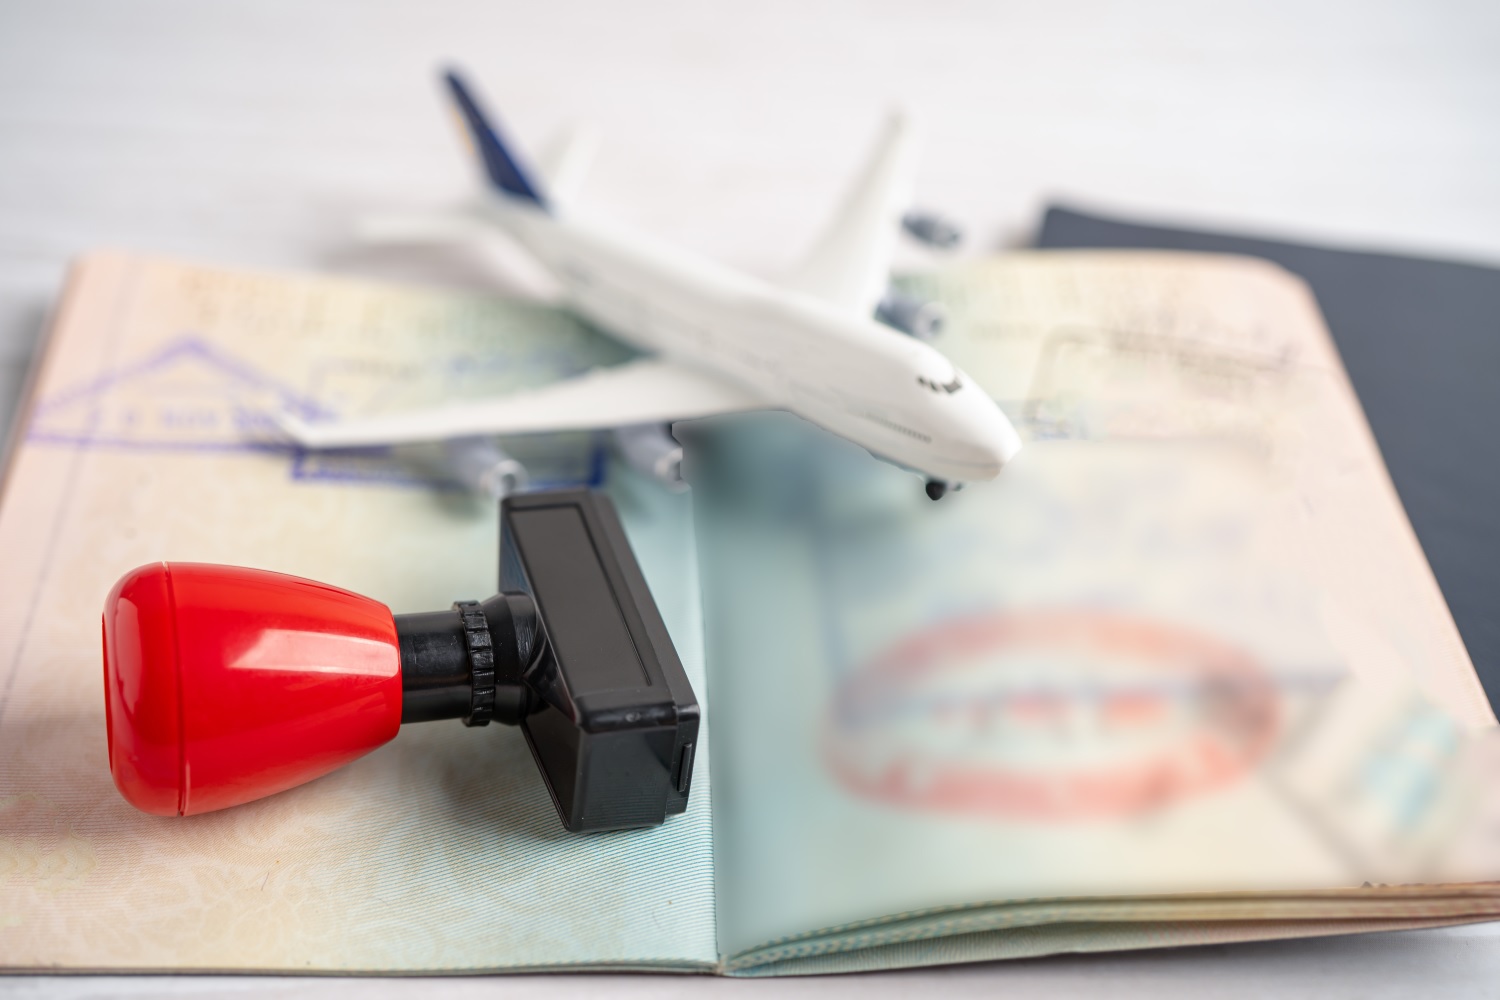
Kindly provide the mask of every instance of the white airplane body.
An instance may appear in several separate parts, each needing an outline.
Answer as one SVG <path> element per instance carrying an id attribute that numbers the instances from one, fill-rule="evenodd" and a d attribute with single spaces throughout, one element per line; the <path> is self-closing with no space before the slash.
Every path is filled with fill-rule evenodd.
<path id="1" fill-rule="evenodd" d="M 994 478 L 1020 447 L 1018 435 L 993 400 L 934 348 L 875 319 L 910 184 L 911 131 L 894 118 L 874 156 L 828 231 L 799 272 L 782 285 L 772 283 L 591 218 L 564 200 L 578 176 L 581 143 L 565 148 L 555 160 L 546 199 L 517 164 L 457 78 L 448 81 L 496 190 L 477 215 L 463 220 L 436 219 L 389 227 L 386 235 L 430 237 L 464 236 L 473 225 L 498 227 L 527 249 L 559 282 L 569 306 L 593 325 L 651 356 L 495 399 L 352 421 L 309 424 L 284 416 L 284 428 L 307 448 L 341 448 L 503 435 L 655 425 L 723 413 L 762 409 L 787 409 L 883 458 L 927 476 L 929 495 L 940 496 L 951 485 Z"/>

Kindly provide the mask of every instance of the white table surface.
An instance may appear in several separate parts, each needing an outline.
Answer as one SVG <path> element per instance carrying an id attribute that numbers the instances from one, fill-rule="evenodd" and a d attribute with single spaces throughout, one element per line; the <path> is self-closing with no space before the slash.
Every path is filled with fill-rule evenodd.
<path id="1" fill-rule="evenodd" d="M 434 69 L 451 59 L 468 69 L 521 144 L 533 146 L 570 120 L 591 119 L 606 139 L 585 195 L 623 220 L 748 269 L 769 272 L 795 259 L 871 140 L 886 102 L 899 99 L 918 115 L 928 139 L 919 196 L 970 226 L 970 253 L 1027 242 L 1047 198 L 1154 219 L 1500 263 L 1500 3 L 1366 0 L 908 2 L 574 3 L 21 2 L 0 1 L 0 423 L 13 408 L 33 345 L 73 255 L 107 245 L 232 265 L 330 270 L 474 287 L 489 283 L 493 261 L 468 251 L 377 253 L 352 248 L 348 228 L 361 213 L 455 201 L 474 183 L 435 84 Z M 1018 997 L 1100 992 L 1145 997 L 1500 995 L 1500 924 L 1478 928 L 965 967 L 931 971 L 756 983 L 634 975 L 442 980 L 445 993 L 526 997 L 583 991 L 638 998 L 753 991 L 879 997 L 927 992 Z M 30 977 L 0 979 L 0 992 L 78 996 L 263 993 L 429 995 L 433 980 Z"/>

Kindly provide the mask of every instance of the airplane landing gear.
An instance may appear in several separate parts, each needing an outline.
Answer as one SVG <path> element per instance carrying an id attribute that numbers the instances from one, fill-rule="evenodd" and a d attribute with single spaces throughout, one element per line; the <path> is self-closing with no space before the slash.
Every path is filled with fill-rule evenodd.
<path id="1" fill-rule="evenodd" d="M 942 499 L 949 490 L 949 484 L 943 480 L 929 479 L 925 485 L 925 490 L 926 494 L 930 500 L 935 501 Z"/>

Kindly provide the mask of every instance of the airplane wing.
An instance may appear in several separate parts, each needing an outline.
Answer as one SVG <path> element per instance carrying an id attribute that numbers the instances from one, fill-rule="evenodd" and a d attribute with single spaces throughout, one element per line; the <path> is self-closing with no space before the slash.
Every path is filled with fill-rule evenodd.
<path id="1" fill-rule="evenodd" d="M 656 358 L 645 358 L 509 395 L 424 410 L 333 422 L 307 422 L 285 413 L 277 416 L 278 425 L 297 443 L 312 449 L 363 447 L 484 436 L 599 429 L 684 419 L 763 408 L 771 404 L 746 390 L 716 376 Z"/>
<path id="2" fill-rule="evenodd" d="M 898 111 L 891 116 L 865 167 L 810 253 L 782 284 L 848 309 L 852 314 L 869 317 L 885 292 L 901 219 L 910 202 L 915 168 L 916 136 L 914 126 Z"/>

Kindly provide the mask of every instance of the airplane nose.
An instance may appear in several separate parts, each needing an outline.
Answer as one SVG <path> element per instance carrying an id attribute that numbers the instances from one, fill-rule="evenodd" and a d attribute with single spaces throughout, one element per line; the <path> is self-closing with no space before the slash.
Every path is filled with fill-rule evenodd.
<path id="1" fill-rule="evenodd" d="M 1022 447 L 1022 442 L 1012 423 L 995 403 L 987 397 L 983 397 L 970 419 L 970 427 L 981 431 L 970 438 L 971 453 L 977 461 L 993 468 L 992 475 L 998 475 L 1001 468 L 1013 459 Z"/>
<path id="2" fill-rule="evenodd" d="M 1017 431 L 1005 414 L 996 407 L 995 412 L 998 419 L 990 443 L 990 455 L 1001 467 L 1011 461 L 1021 449 L 1022 442 Z"/>

